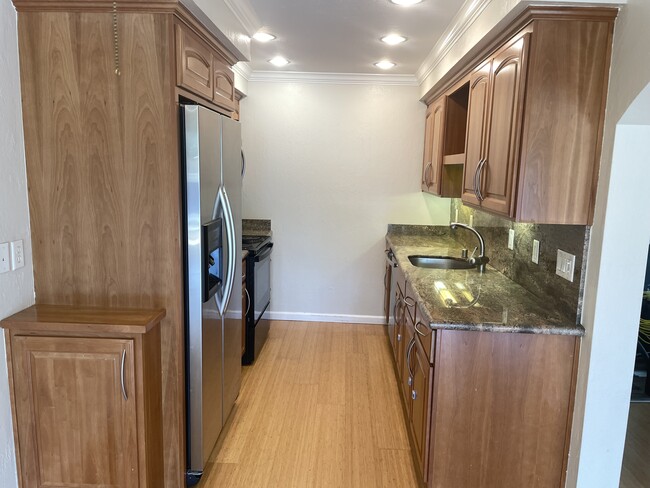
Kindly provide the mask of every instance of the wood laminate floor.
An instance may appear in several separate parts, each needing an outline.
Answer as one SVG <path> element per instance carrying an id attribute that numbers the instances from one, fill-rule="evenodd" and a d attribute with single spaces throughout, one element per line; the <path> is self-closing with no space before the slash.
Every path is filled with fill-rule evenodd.
<path id="1" fill-rule="evenodd" d="M 650 403 L 631 403 L 630 410 L 627 433 L 621 477 L 620 488 L 650 488 Z"/>
<path id="2" fill-rule="evenodd" d="M 417 483 L 385 329 L 381 326 L 292 322 L 272 322 L 269 338 L 255 364 L 244 369 L 241 392 L 199 488 L 244 487 L 302 488 L 315 487 L 340 488 L 369 487 L 417 488 Z"/>

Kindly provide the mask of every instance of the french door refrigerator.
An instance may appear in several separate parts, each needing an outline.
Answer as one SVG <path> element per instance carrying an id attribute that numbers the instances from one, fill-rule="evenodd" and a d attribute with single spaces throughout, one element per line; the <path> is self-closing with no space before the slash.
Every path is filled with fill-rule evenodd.
<path id="1" fill-rule="evenodd" d="M 242 299 L 236 292 L 241 289 L 241 248 L 242 168 L 240 123 L 198 105 L 181 105 L 181 113 L 184 190 L 186 366 L 187 464 L 187 482 L 190 486 L 198 481 L 238 395 L 241 381 Z"/>

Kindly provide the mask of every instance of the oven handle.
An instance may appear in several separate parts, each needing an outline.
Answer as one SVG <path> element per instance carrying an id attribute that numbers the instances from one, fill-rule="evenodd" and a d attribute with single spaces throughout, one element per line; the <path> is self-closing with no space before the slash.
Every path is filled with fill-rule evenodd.
<path id="1" fill-rule="evenodd" d="M 272 253 L 273 243 L 270 243 L 265 246 L 264 251 L 255 255 L 255 262 L 260 262 L 266 259 Z"/>

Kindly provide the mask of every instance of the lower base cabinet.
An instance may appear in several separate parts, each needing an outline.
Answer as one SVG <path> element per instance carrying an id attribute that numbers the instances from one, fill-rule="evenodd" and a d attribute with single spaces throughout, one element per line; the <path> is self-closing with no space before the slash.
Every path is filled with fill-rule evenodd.
<path id="1" fill-rule="evenodd" d="M 405 315 L 407 344 L 404 356 L 396 358 L 396 369 L 416 467 L 423 482 L 428 488 L 519 488 L 523 487 L 548 488 L 564 487 L 571 423 L 579 338 L 573 336 L 449 330 L 434 330 L 429 336 L 420 324 L 415 329 Z"/>
<path id="2" fill-rule="evenodd" d="M 2 322 L 6 335 L 10 372 L 10 383 L 20 485 L 24 488 L 39 487 L 163 487 L 163 465 L 161 407 L 160 321 L 164 315 L 163 311 L 76 309 L 70 307 L 34 306 Z"/>

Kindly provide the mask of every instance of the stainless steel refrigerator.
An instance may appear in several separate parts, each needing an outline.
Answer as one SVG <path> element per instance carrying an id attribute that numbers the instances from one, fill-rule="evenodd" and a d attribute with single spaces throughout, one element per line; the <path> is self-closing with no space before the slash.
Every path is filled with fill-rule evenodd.
<path id="1" fill-rule="evenodd" d="M 188 484 L 198 481 L 238 395 L 241 381 L 242 300 L 238 293 L 241 288 L 241 248 L 242 168 L 240 123 L 206 108 L 195 105 L 181 105 L 183 167 L 184 187 L 186 359 Z"/>

